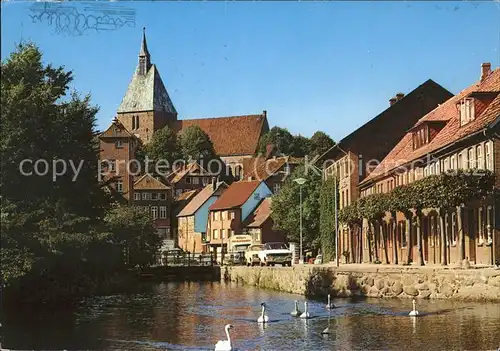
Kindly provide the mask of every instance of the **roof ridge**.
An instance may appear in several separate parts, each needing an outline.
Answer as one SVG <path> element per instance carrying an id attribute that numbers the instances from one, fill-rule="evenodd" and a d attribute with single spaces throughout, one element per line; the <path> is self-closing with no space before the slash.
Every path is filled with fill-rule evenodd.
<path id="1" fill-rule="evenodd" d="M 249 115 L 244 115 L 224 116 L 209 117 L 193 118 L 185 118 L 181 119 L 184 121 L 199 120 L 204 120 L 223 119 L 239 118 L 252 117 L 262 117 L 265 115 L 261 114 L 253 114 Z"/>

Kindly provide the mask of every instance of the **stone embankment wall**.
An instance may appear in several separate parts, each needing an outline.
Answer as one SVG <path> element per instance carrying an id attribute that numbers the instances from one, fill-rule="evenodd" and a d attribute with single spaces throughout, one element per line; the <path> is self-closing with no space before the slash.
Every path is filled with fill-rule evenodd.
<path id="1" fill-rule="evenodd" d="M 477 269 L 453 269 L 422 267 L 396 267 L 349 265 L 340 267 L 304 265 L 291 267 L 249 267 L 241 266 L 223 267 L 221 277 L 226 281 L 231 281 L 260 287 L 305 295 L 309 297 L 321 297 L 329 294 L 339 297 L 362 296 L 372 297 L 393 298 L 451 299 L 477 301 L 500 301 L 500 269 L 489 268 Z"/>

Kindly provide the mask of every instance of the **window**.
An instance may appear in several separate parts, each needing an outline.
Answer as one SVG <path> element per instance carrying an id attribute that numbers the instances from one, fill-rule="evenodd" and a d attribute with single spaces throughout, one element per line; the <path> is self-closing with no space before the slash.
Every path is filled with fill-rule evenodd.
<path id="1" fill-rule="evenodd" d="M 429 129 L 427 124 L 421 126 L 415 131 L 414 131 L 412 136 L 413 140 L 413 149 L 417 149 L 426 144 L 429 142 Z"/>
<path id="2" fill-rule="evenodd" d="M 221 239 L 222 239 L 226 238 L 225 234 L 226 230 L 225 229 L 221 229 Z"/>
<path id="3" fill-rule="evenodd" d="M 227 216 L 227 211 L 222 211 L 221 214 L 222 220 L 228 219 L 227 218 L 226 214 Z"/>
<path id="4" fill-rule="evenodd" d="M 113 158 L 113 160 L 109 160 L 109 170 L 111 171 L 115 171 L 116 169 L 116 162 Z"/>
<path id="5" fill-rule="evenodd" d="M 491 246 L 492 242 L 493 229 L 494 219 L 494 210 L 492 205 L 487 206 L 486 219 L 486 224 L 487 240 L 486 244 Z"/>
<path id="6" fill-rule="evenodd" d="M 220 220 L 220 212 L 218 211 L 216 212 L 215 213 L 215 220 Z"/>
<path id="7" fill-rule="evenodd" d="M 254 200 L 260 200 L 261 196 L 260 198 L 260 193 L 256 192 L 255 194 L 254 192 Z"/>
<path id="8" fill-rule="evenodd" d="M 401 246 L 402 248 L 406 248 L 408 244 L 408 240 L 406 229 L 406 222 L 404 221 L 400 221 L 399 224 L 399 230 L 401 241 Z"/>
<path id="9" fill-rule="evenodd" d="M 469 162 L 468 167 L 469 169 L 473 169 L 476 168 L 475 161 L 474 152 L 474 148 L 469 148 L 468 153 L 468 160 Z"/>
<path id="10" fill-rule="evenodd" d="M 116 191 L 121 194 L 122 192 L 123 194 L 123 182 L 122 180 L 118 180 L 116 183 Z"/>
<path id="11" fill-rule="evenodd" d="M 151 194 L 151 199 L 154 200 L 158 200 L 158 193 L 154 192 L 152 193 Z"/>
<path id="12" fill-rule="evenodd" d="M 484 223 L 483 215 L 484 215 L 483 211 L 483 207 L 479 207 L 477 213 L 478 217 L 477 221 L 478 229 L 477 227 L 478 233 L 478 245 L 482 245 L 485 243 Z"/>
<path id="13" fill-rule="evenodd" d="M 449 158 L 447 158 L 444 160 L 444 164 L 443 168 L 444 172 L 447 172 L 449 169 Z"/>
<path id="14" fill-rule="evenodd" d="M 146 192 L 143 192 L 142 195 L 142 200 L 150 200 L 150 193 Z"/>
<path id="15" fill-rule="evenodd" d="M 441 173 L 440 170 L 440 162 L 438 161 L 436 162 L 435 162 L 434 166 L 435 170 L 435 174 L 438 175 Z"/>
<path id="16" fill-rule="evenodd" d="M 166 193 L 158 193 L 159 199 L 160 200 L 166 200 Z"/>
<path id="17" fill-rule="evenodd" d="M 456 246 L 457 240 L 457 223 L 456 212 L 453 212 L 451 216 L 451 244 L 452 246 Z"/>
<path id="18" fill-rule="evenodd" d="M 457 168 L 456 163 L 456 156 L 454 155 L 452 155 L 450 159 L 450 169 L 455 170 Z"/>
<path id="19" fill-rule="evenodd" d="M 181 195 L 183 191 L 182 189 L 176 189 L 175 192 L 176 197 Z"/>
<path id="20" fill-rule="evenodd" d="M 166 219 L 167 217 L 167 207 L 165 206 L 160 206 L 159 209 L 160 213 L 159 211 L 159 217 L 162 219 Z"/>
<path id="21" fill-rule="evenodd" d="M 481 144 L 476 147 L 476 151 L 477 167 L 479 169 L 484 169 L 483 151 L 483 145 Z"/>
<path id="22" fill-rule="evenodd" d="M 192 181 L 191 177 L 186 177 L 186 182 L 187 184 L 191 184 L 192 182 Z"/>
<path id="23" fill-rule="evenodd" d="M 156 206 L 151 206 L 151 214 L 154 220 L 158 219 L 158 207 Z"/>
<path id="24" fill-rule="evenodd" d="M 289 164 L 287 164 L 289 163 L 285 164 L 284 170 L 285 174 L 289 175 L 291 172 Z"/>
<path id="25" fill-rule="evenodd" d="M 465 125 L 471 121 L 473 121 L 475 117 L 474 112 L 474 103 L 473 99 L 463 99 L 460 103 L 460 124 L 461 126 Z"/>
<path id="26" fill-rule="evenodd" d="M 192 184 L 199 184 L 199 178 L 197 177 L 193 177 L 192 180 Z"/>
<path id="27" fill-rule="evenodd" d="M 424 177 L 427 177 L 429 175 L 429 171 L 428 166 L 425 166 L 424 169 Z"/>
<path id="28" fill-rule="evenodd" d="M 273 193 L 275 194 L 279 192 L 281 188 L 281 184 L 279 183 L 275 183 L 273 186 Z"/>
<path id="29" fill-rule="evenodd" d="M 115 148 L 121 148 L 123 147 L 122 142 L 122 140 L 118 140 L 116 141 L 115 142 Z"/>
<path id="30" fill-rule="evenodd" d="M 236 212 L 232 211 L 230 213 L 230 218 L 233 219 L 235 218 L 235 213 Z"/>
<path id="31" fill-rule="evenodd" d="M 141 193 L 137 192 L 135 192 L 134 195 L 134 200 L 139 201 L 137 200 L 141 200 Z"/>
<path id="32" fill-rule="evenodd" d="M 463 169 L 463 160 L 462 153 L 459 153 L 457 156 L 457 169 Z"/>
<path id="33" fill-rule="evenodd" d="M 493 171 L 493 167 L 492 142 L 490 141 L 485 144 L 485 153 L 486 169 L 492 171 Z"/>
<path id="34" fill-rule="evenodd" d="M 219 238 L 218 231 L 219 230 L 215 229 L 213 231 L 213 239 L 217 239 Z"/>
<path id="35" fill-rule="evenodd" d="M 468 152 L 464 151 L 461 153 L 463 154 L 462 161 L 462 166 L 461 164 L 462 169 L 467 169 L 468 167 L 468 162 L 467 153 Z"/>
<path id="36" fill-rule="evenodd" d="M 202 183 L 204 186 L 208 184 L 209 182 L 209 178 L 207 177 L 203 177 L 202 179 Z"/>

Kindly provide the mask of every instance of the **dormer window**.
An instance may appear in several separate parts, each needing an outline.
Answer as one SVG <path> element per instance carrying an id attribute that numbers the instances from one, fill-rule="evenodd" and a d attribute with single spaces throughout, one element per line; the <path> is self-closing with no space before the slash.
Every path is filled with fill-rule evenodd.
<path id="1" fill-rule="evenodd" d="M 466 99 L 462 99 L 458 104 L 460 113 L 459 119 L 460 117 L 460 126 L 466 125 L 467 124 L 475 119 L 474 99 L 470 98 L 464 98 Z"/>
<path id="2" fill-rule="evenodd" d="M 429 143 L 429 129 L 427 124 L 423 124 L 425 125 L 422 125 L 417 129 L 413 132 L 413 149 L 417 149 L 424 145 Z"/>

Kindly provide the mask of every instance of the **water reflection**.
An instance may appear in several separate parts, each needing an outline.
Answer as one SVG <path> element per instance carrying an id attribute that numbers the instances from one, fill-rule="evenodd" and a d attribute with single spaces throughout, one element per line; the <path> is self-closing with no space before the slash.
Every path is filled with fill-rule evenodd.
<path id="1" fill-rule="evenodd" d="M 324 301 L 309 301 L 308 309 L 314 318 L 306 320 L 290 316 L 296 299 L 303 306 L 304 298 L 300 296 L 229 284 L 211 283 L 165 283 L 138 287 L 134 293 L 94 298 L 84 301 L 76 311 L 51 311 L 44 313 L 19 313 L 5 316 L 3 328 L 3 347 L 21 349 L 35 348 L 52 349 L 131 349 L 142 350 L 162 348 L 171 350 L 202 349 L 213 348 L 216 342 L 225 338 L 224 326 L 230 323 L 235 327 L 231 332 L 233 343 L 239 350 L 296 350 L 301 349 L 320 350 L 343 349 L 355 350 L 362 349 L 406 350 L 425 349 L 495 349 L 499 346 L 500 309 L 498 304 L 461 303 L 446 301 L 422 301 L 418 303 L 419 317 L 410 319 L 411 300 L 361 300 L 337 299 L 332 302 L 338 307 L 332 310 L 325 309 Z M 265 325 L 255 322 L 260 315 L 260 302 L 266 302 L 266 312 L 272 322 Z M 322 333 L 328 326 L 329 334 Z"/>

